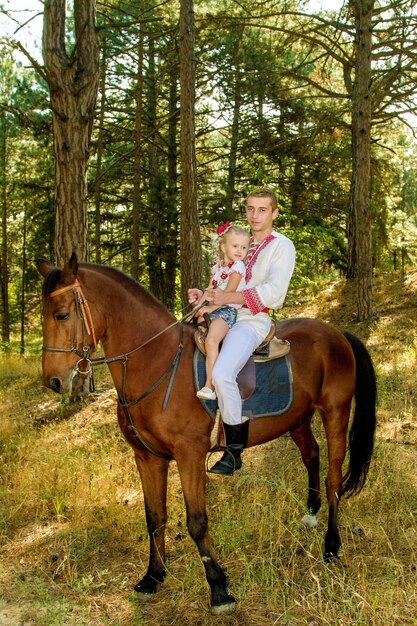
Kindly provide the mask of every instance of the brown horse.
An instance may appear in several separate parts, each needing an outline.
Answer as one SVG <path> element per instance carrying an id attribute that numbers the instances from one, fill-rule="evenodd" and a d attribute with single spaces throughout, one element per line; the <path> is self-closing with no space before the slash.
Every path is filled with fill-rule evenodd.
<path id="1" fill-rule="evenodd" d="M 211 612 L 215 614 L 230 612 L 235 608 L 235 599 L 228 594 L 225 575 L 217 560 L 208 531 L 206 504 L 206 460 L 213 423 L 195 396 L 192 369 L 194 346 L 193 327 L 176 323 L 173 315 L 146 290 L 126 275 L 112 268 L 90 264 L 79 264 L 75 254 L 61 271 L 42 259 L 37 262 L 39 271 L 45 278 L 43 288 L 43 379 L 46 386 L 60 393 L 69 392 L 74 371 L 85 373 L 96 363 L 107 363 L 119 396 L 118 419 L 121 430 L 133 449 L 143 488 L 147 524 L 150 540 L 149 569 L 135 588 L 141 599 L 148 599 L 164 579 L 167 472 L 170 460 L 176 460 L 186 505 L 188 530 L 196 544 L 203 562 L 211 592 Z M 299 449 L 308 473 L 308 493 L 307 504 L 312 522 L 320 507 L 319 448 L 311 429 L 311 419 L 316 408 L 321 414 L 328 445 L 328 467 L 326 489 L 329 511 L 324 553 L 326 559 L 337 556 L 340 545 L 337 516 L 340 497 L 360 491 L 365 482 L 372 453 L 375 427 L 376 382 L 371 358 L 361 341 L 349 333 L 342 333 L 329 324 L 309 319 L 292 319 L 278 324 L 279 336 L 289 341 L 294 390 L 294 399 L 289 411 L 278 417 L 259 418 L 250 422 L 248 446 L 254 446 L 271 440 L 289 432 Z M 355 408 L 349 438 L 349 467 L 342 478 L 342 464 L 345 458 L 351 403 L 355 396 Z M 105 357 L 92 359 L 97 340 L 101 342 Z"/>

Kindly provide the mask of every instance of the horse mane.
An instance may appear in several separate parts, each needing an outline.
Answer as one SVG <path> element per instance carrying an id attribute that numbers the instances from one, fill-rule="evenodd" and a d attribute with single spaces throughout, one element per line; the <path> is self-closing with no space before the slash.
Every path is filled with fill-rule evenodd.
<path id="1" fill-rule="evenodd" d="M 157 299 L 147 288 L 127 274 L 117 268 L 110 266 L 86 263 L 81 263 L 79 266 L 80 269 L 84 269 L 99 273 L 106 274 L 111 278 L 112 278 L 120 285 L 135 296 L 141 298 L 146 297 L 164 309 L 169 312 L 166 306 Z"/>
<path id="2" fill-rule="evenodd" d="M 45 301 L 55 289 L 61 278 L 62 270 L 58 268 L 54 268 L 49 272 L 44 279 L 42 290 L 42 296 Z"/>
<path id="3" fill-rule="evenodd" d="M 135 296 L 141 298 L 145 297 L 151 300 L 154 304 L 158 305 L 163 309 L 170 313 L 166 306 L 157 299 L 147 288 L 119 269 L 110 266 L 88 263 L 79 263 L 79 270 L 85 270 L 107 275 L 112 278 L 120 285 Z M 47 275 L 44 280 L 42 291 L 43 298 L 47 299 L 56 288 L 62 277 L 62 270 L 58 268 L 53 268 Z"/>

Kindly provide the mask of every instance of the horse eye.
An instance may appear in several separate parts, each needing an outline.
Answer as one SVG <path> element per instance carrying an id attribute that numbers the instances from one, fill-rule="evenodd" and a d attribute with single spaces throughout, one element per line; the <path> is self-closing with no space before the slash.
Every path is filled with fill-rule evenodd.
<path id="1" fill-rule="evenodd" d="M 67 312 L 59 312 L 54 315 L 55 319 L 59 321 L 65 321 L 69 319 L 69 313 Z"/>

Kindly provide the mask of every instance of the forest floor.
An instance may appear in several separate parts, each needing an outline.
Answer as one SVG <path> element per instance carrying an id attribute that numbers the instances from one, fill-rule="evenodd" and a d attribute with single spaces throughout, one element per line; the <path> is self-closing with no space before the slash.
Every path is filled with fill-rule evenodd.
<path id="1" fill-rule="evenodd" d="M 140 485 L 130 449 L 119 432 L 115 415 L 116 395 L 104 370 L 94 395 L 80 405 L 71 405 L 42 387 L 39 358 L 4 356 L 0 361 L 0 626 L 143 626 L 201 626 L 221 624 L 227 626 L 413 626 L 417 625 L 417 393 L 415 383 L 417 352 L 417 270 L 404 277 L 391 273 L 374 278 L 375 318 L 371 323 L 356 322 L 353 286 L 342 280 L 328 284 L 315 295 L 291 292 L 282 317 L 316 317 L 356 334 L 366 343 L 376 366 L 379 395 L 375 449 L 367 483 L 361 494 L 340 503 L 341 559 L 328 565 L 321 558 L 327 506 L 322 506 L 317 529 L 306 530 L 299 521 L 305 512 L 306 476 L 298 452 L 289 436 L 245 452 L 243 469 L 230 479 L 208 476 L 208 509 L 211 533 L 220 561 L 229 576 L 230 592 L 237 598 L 238 608 L 232 616 L 212 617 L 209 613 L 209 593 L 200 559 L 187 531 L 180 483 L 175 463 L 170 464 L 168 502 L 170 518 L 166 528 L 168 556 L 166 581 L 150 603 L 139 605 L 132 589 L 147 568 L 148 542 Z M 322 450 L 323 481 L 326 469 L 325 438 L 317 415 L 313 427 Z"/>

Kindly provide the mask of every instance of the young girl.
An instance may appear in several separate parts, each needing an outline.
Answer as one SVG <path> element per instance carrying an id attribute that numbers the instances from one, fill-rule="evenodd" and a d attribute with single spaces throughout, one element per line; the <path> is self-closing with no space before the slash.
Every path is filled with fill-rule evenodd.
<path id="1" fill-rule="evenodd" d="M 221 260 L 211 265 L 211 280 L 208 288 L 218 288 L 230 292 L 239 291 L 244 288 L 246 270 L 243 262 L 248 251 L 250 234 L 245 230 L 227 222 L 216 230 L 219 238 L 218 245 L 218 253 Z M 198 315 L 202 316 L 207 312 L 211 321 L 205 341 L 206 357 L 206 379 L 204 387 L 195 394 L 201 399 L 212 400 L 217 399 L 211 377 L 213 366 L 219 352 L 219 346 L 229 329 L 236 323 L 238 305 L 228 305 L 219 307 L 213 306 L 204 306 L 198 311 Z M 206 291 L 199 301 L 203 302 L 206 298 Z"/>

